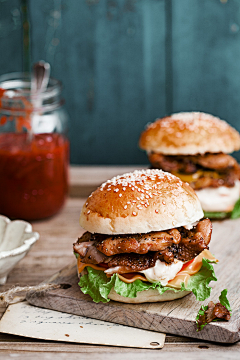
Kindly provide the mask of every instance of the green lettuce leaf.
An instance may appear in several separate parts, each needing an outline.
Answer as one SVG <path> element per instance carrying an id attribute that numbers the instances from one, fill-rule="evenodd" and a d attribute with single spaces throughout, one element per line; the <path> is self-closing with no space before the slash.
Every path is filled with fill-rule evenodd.
<path id="1" fill-rule="evenodd" d="M 206 217 L 212 219 L 223 219 L 229 217 L 232 219 L 235 219 L 240 218 L 240 197 L 235 204 L 233 210 L 230 212 L 210 212 L 204 211 L 204 217 Z"/>
<path id="2" fill-rule="evenodd" d="M 108 297 L 108 296 L 112 288 L 120 295 L 125 297 L 134 298 L 136 297 L 138 292 L 143 291 L 150 289 L 157 289 L 161 295 L 166 291 L 171 290 L 177 292 L 181 291 L 169 287 L 163 286 L 159 283 L 144 282 L 138 279 L 132 283 L 128 284 L 120 280 L 117 274 L 115 274 L 109 279 L 104 272 L 100 270 L 96 270 L 90 267 L 86 267 L 88 272 L 88 273 L 80 278 L 79 285 L 83 293 L 90 295 L 95 302 L 107 302 L 111 300 Z"/>
<path id="3" fill-rule="evenodd" d="M 120 280 L 117 274 L 115 274 L 109 279 L 104 272 L 100 270 L 96 270 L 90 267 L 86 267 L 88 273 L 80 278 L 79 285 L 83 293 L 88 294 L 91 296 L 94 302 L 109 302 L 108 296 L 112 288 L 120 295 L 125 297 L 134 298 L 136 297 L 138 292 L 150 289 L 157 289 L 160 294 L 163 294 L 165 291 L 170 290 L 176 292 L 187 290 L 188 291 L 192 291 L 196 297 L 196 299 L 202 301 L 209 297 L 211 289 L 208 285 L 211 280 L 217 281 L 213 267 L 210 263 L 210 261 L 203 258 L 203 263 L 200 271 L 196 274 L 191 276 L 185 289 L 184 283 L 182 283 L 181 289 L 174 289 L 166 286 L 162 286 L 160 282 L 155 283 L 145 282 L 138 280 L 128 284 Z"/>
<path id="4" fill-rule="evenodd" d="M 224 289 L 221 293 L 220 297 L 219 295 L 219 300 L 222 305 L 225 306 L 228 311 L 230 311 L 231 314 L 232 310 L 228 299 L 227 298 L 227 289 Z"/>
<path id="5" fill-rule="evenodd" d="M 213 266 L 211 261 L 203 257 L 202 262 L 202 266 L 199 272 L 198 272 L 190 277 L 186 287 L 185 286 L 183 282 L 181 285 L 181 290 L 183 290 L 192 291 L 198 301 L 203 301 L 209 297 L 212 289 L 209 285 L 210 281 L 217 281 Z"/>
<path id="6" fill-rule="evenodd" d="M 202 330 L 204 326 L 205 326 L 210 322 L 207 322 L 207 316 L 205 312 L 208 310 L 208 305 L 204 306 L 205 305 L 202 305 L 196 317 L 197 331 L 201 331 Z M 231 310 L 232 312 L 230 304 L 227 298 L 227 289 L 224 289 L 219 297 L 219 300 L 222 305 L 226 307 L 226 308 L 231 314 Z M 213 322 L 220 321 L 223 319 L 216 318 L 212 320 Z"/>
<path id="7" fill-rule="evenodd" d="M 203 327 L 207 325 L 207 321 L 206 321 L 203 323 L 199 323 L 199 322 L 200 316 L 202 321 L 204 318 L 205 312 L 208 308 L 208 305 L 204 306 L 205 305 L 202 305 L 196 317 L 197 331 L 201 331 L 203 328 Z"/>
<path id="8" fill-rule="evenodd" d="M 227 217 L 230 217 L 228 216 L 232 213 L 226 212 L 208 212 L 204 211 L 204 217 L 212 219 L 223 219 Z"/>
<path id="9" fill-rule="evenodd" d="M 240 217 L 240 197 L 237 202 L 236 202 L 234 207 L 231 213 L 231 219 L 236 219 Z"/>
<path id="10" fill-rule="evenodd" d="M 73 252 L 77 260 L 80 255 L 78 253 L 74 252 Z"/>

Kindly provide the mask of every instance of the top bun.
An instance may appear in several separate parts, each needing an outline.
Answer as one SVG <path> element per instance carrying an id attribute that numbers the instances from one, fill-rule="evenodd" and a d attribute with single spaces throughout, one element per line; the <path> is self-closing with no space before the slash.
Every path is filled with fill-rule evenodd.
<path id="1" fill-rule="evenodd" d="M 237 131 L 224 121 L 209 114 L 198 112 L 182 112 L 161 119 L 157 119 L 154 123 L 150 124 L 147 128 L 141 135 L 139 145 L 141 148 L 151 152 L 159 153 L 167 155 L 188 155 L 203 154 L 207 152 L 214 153 L 222 152 L 227 154 L 240 149 L 240 135 Z"/>
<path id="2" fill-rule="evenodd" d="M 197 196 L 191 187 L 172 174 L 159 170 L 151 170 L 141 170 L 115 177 L 103 184 L 95 191 L 90 195 L 83 207 L 80 216 L 80 224 L 83 228 L 92 233 L 112 234 L 122 234 L 145 233 L 153 231 L 161 231 L 191 224 L 203 217 L 203 212 Z"/>

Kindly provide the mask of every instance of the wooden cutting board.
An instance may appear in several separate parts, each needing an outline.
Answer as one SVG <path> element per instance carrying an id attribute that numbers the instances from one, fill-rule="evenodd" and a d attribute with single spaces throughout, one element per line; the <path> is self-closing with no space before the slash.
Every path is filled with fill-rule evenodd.
<path id="1" fill-rule="evenodd" d="M 77 284 L 78 280 L 77 275 L 76 262 L 66 267 L 46 281 L 46 283 L 66 284 L 61 289 L 51 290 L 43 292 L 29 292 L 26 299 L 33 305 L 68 313 L 79 315 L 149 330 L 173 334 L 212 341 L 222 343 L 234 343 L 240 339 L 240 228 L 240 219 L 236 220 L 228 220 L 213 223 L 213 234 L 210 246 L 211 252 L 219 259 L 219 263 L 215 267 L 215 271 L 219 281 L 210 283 L 213 289 L 210 298 L 202 303 L 196 301 L 195 296 L 191 294 L 181 299 L 160 303 L 130 304 L 125 304 L 112 301 L 108 303 L 94 303 L 88 295 L 83 294 Z M 199 309 L 202 304 L 207 304 L 209 300 L 217 302 L 221 291 L 226 288 L 228 289 L 228 298 L 233 310 L 232 317 L 229 322 L 222 321 L 210 323 L 200 332 L 196 331 L 195 317 Z"/>

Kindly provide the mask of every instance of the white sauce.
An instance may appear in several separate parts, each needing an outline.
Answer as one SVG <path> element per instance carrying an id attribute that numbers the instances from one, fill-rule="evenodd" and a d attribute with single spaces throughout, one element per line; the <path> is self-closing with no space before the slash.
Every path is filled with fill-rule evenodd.
<path id="1" fill-rule="evenodd" d="M 230 188 L 223 186 L 222 186 L 218 188 L 206 188 L 201 190 L 195 191 L 201 203 L 202 207 L 204 211 L 214 211 L 218 212 L 223 211 L 230 211 L 232 210 L 234 205 L 239 198 L 240 192 L 240 182 L 236 181 L 234 187 L 230 187 Z"/>
<path id="2" fill-rule="evenodd" d="M 197 222 L 194 222 L 184 226 L 185 229 L 190 230 L 195 226 L 197 225 L 199 221 L 195 221 Z"/>
<path id="3" fill-rule="evenodd" d="M 173 263 L 169 264 L 166 263 L 159 260 L 156 261 L 155 266 L 147 269 L 143 271 L 141 271 L 146 277 L 149 281 L 153 283 L 156 282 L 160 282 L 164 287 L 171 280 L 175 278 L 176 274 L 180 271 L 183 265 L 183 262 L 175 259 Z"/>

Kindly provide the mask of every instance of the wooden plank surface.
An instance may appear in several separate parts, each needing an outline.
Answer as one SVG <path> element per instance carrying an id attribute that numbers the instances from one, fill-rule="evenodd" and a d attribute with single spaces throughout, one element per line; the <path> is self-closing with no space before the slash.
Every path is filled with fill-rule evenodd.
<path id="1" fill-rule="evenodd" d="M 231 320 L 228 322 L 212 322 L 200 332 L 196 331 L 195 317 L 200 307 L 193 294 L 178 300 L 159 303 L 131 304 L 124 304 L 112 301 L 106 304 L 101 303 L 95 304 L 90 297 L 80 292 L 77 283 L 76 264 L 70 265 L 49 279 L 47 282 L 61 284 L 69 284 L 71 288 L 42 292 L 31 292 L 28 296 L 28 301 L 34 305 L 77 315 L 81 315 L 93 318 L 149 330 L 163 332 L 190 337 L 224 343 L 233 343 L 239 340 L 240 316 L 240 273 L 235 271 L 239 265 L 240 241 L 239 227 L 240 229 L 240 219 L 236 220 L 229 220 L 214 223 L 213 238 L 211 244 L 211 250 L 220 261 L 220 265 L 216 266 L 216 271 L 218 278 L 218 282 L 210 284 L 213 288 L 212 294 L 209 300 L 217 302 L 220 294 L 224 288 L 228 288 L 229 293 L 228 297 L 233 311 Z M 228 251 L 226 251 L 226 239 L 228 239 L 227 244 Z"/>
<path id="2" fill-rule="evenodd" d="M 113 347 L 95 346 L 72 344 L 34 340 L 11 335 L 0 334 L 0 359 L 7 359 L 11 354 L 22 356 L 27 359 L 32 358 L 50 359 L 61 358 L 75 359 L 79 353 L 87 353 L 97 359 L 107 359 L 108 353 L 112 353 L 111 360 L 116 360 L 119 353 L 124 355 L 125 358 L 139 359 L 141 354 L 150 359 L 161 358 L 164 354 L 164 359 L 172 359 L 181 352 L 184 358 L 200 358 L 208 356 L 213 356 L 221 358 L 238 359 L 240 352 L 240 342 L 232 345 L 216 344 L 206 341 L 198 340 L 180 336 L 167 335 L 165 346 L 161 351 L 132 349 L 121 349 Z M 40 232 L 40 239 L 33 247 L 26 257 L 13 269 L 8 278 L 7 285 L 1 286 L 0 290 L 3 291 L 15 285 L 36 285 L 48 278 L 65 266 L 72 263 L 74 260 L 72 253 L 72 244 L 83 232 L 78 222 L 81 207 L 86 199 L 78 198 L 69 198 L 65 206 L 55 217 L 33 223 L 33 230 Z M 107 167 L 94 168 L 89 168 L 91 176 L 88 177 L 91 179 L 94 171 L 96 183 L 100 183 L 104 174 L 111 170 Z M 75 173 L 83 174 L 87 180 L 87 168 L 74 168 Z M 226 237 L 226 232 L 219 228 L 219 232 L 216 232 L 215 239 L 219 236 Z M 213 253 L 216 246 L 216 242 L 214 239 Z M 74 182 L 77 187 L 77 175 Z M 217 272 L 221 265 L 221 261 L 217 267 Z M 227 287 L 229 287 L 228 281 L 226 281 Z M 97 176 L 98 170 L 101 175 Z M 83 182 L 79 181 L 80 187 Z M 214 233 L 216 228 L 214 224 Z M 58 354 L 61 353 L 62 357 Z"/>
<path id="3" fill-rule="evenodd" d="M 109 167 L 97 166 L 72 166 L 70 169 L 70 184 L 71 182 L 70 191 L 70 197 L 85 197 L 89 196 L 92 191 L 93 191 L 104 182 L 113 177 L 119 175 L 139 169 L 147 168 L 147 165 L 142 165 L 136 166 L 130 165 L 132 166 L 113 166 Z"/>

